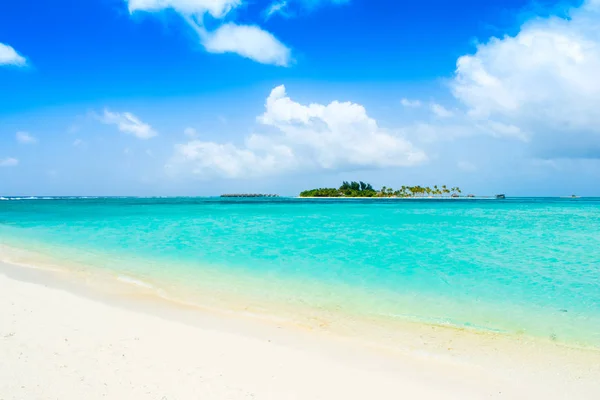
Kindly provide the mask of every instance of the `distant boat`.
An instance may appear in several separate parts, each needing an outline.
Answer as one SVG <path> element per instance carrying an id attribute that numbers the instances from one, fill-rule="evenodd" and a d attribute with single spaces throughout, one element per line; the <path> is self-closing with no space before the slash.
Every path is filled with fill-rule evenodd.
<path id="1" fill-rule="evenodd" d="M 496 199 L 504 199 L 506 198 L 505 194 L 498 194 L 494 197 L 496 197 Z"/>

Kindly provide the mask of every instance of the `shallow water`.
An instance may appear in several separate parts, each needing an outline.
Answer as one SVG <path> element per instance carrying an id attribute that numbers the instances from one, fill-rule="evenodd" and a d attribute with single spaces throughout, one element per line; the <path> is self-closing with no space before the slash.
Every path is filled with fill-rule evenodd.
<path id="1" fill-rule="evenodd" d="M 513 334 L 525 334 L 566 342 L 600 347 L 600 199 L 418 200 L 345 200 L 173 198 L 120 198 L 56 199 L 0 200 L 0 243 L 32 250 L 73 265 L 109 272 L 123 281 L 155 289 L 177 299 L 190 302 L 207 302 L 207 296 L 259 304 L 263 309 L 300 306 L 333 314 L 384 320 L 405 319 Z"/>

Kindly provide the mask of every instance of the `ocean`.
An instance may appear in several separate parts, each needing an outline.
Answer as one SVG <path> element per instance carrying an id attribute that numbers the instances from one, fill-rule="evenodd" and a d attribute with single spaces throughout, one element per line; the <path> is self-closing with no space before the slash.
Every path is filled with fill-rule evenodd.
<path id="1" fill-rule="evenodd" d="M 148 289 L 165 298 L 197 305 L 240 310 L 286 319 L 318 317 L 321 324 L 347 319 L 373 324 L 404 321 L 541 339 L 582 346 L 600 347 L 600 199 L 512 198 L 501 200 L 296 199 L 292 198 L 243 199 L 194 198 L 4 198 L 0 203 L 0 241 L 4 253 L 9 248 L 23 249 L 55 261 L 56 265 L 82 273 L 99 273 Z M 0 260 L 9 258 L 8 254 L 0 254 Z"/>

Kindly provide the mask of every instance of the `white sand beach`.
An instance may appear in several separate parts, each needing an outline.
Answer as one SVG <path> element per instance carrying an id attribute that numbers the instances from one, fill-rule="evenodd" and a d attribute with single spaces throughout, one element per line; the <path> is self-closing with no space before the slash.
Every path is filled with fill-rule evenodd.
<path id="1" fill-rule="evenodd" d="M 186 399 L 394 399 L 600 399 L 598 352 L 579 350 L 556 350 L 556 354 L 537 354 L 531 358 L 525 353 L 516 358 L 506 356 L 502 340 L 485 344 L 487 357 L 444 357 L 417 348 L 414 353 L 389 354 L 359 346 L 355 343 L 239 320 L 229 322 L 215 317 L 197 315 L 197 311 L 181 311 L 182 319 L 151 300 L 138 299 L 129 303 L 124 296 L 110 301 L 97 295 L 86 295 L 87 288 L 60 284 L 46 273 L 0 263 L 0 400 L 41 399 L 79 400 L 106 399 L 150 399 L 163 400 Z M 146 301 L 146 308 L 132 306 Z M 514 355 L 520 348 L 507 349 Z M 474 349 L 484 342 L 472 342 Z"/>

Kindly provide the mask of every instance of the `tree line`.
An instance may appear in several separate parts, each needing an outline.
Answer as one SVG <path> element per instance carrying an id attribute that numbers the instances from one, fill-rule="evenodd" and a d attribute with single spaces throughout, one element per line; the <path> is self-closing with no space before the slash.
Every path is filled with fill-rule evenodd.
<path id="1" fill-rule="evenodd" d="M 399 189 L 395 190 L 393 188 L 384 186 L 379 190 L 375 190 L 372 185 L 361 181 L 357 181 L 346 182 L 345 180 L 339 188 L 321 188 L 304 191 L 300 193 L 300 197 L 398 197 L 402 198 L 423 197 L 445 197 L 443 196 L 458 197 L 462 193 L 461 189 L 457 187 L 448 188 L 446 185 L 429 187 L 415 186 L 403 186 Z"/>

